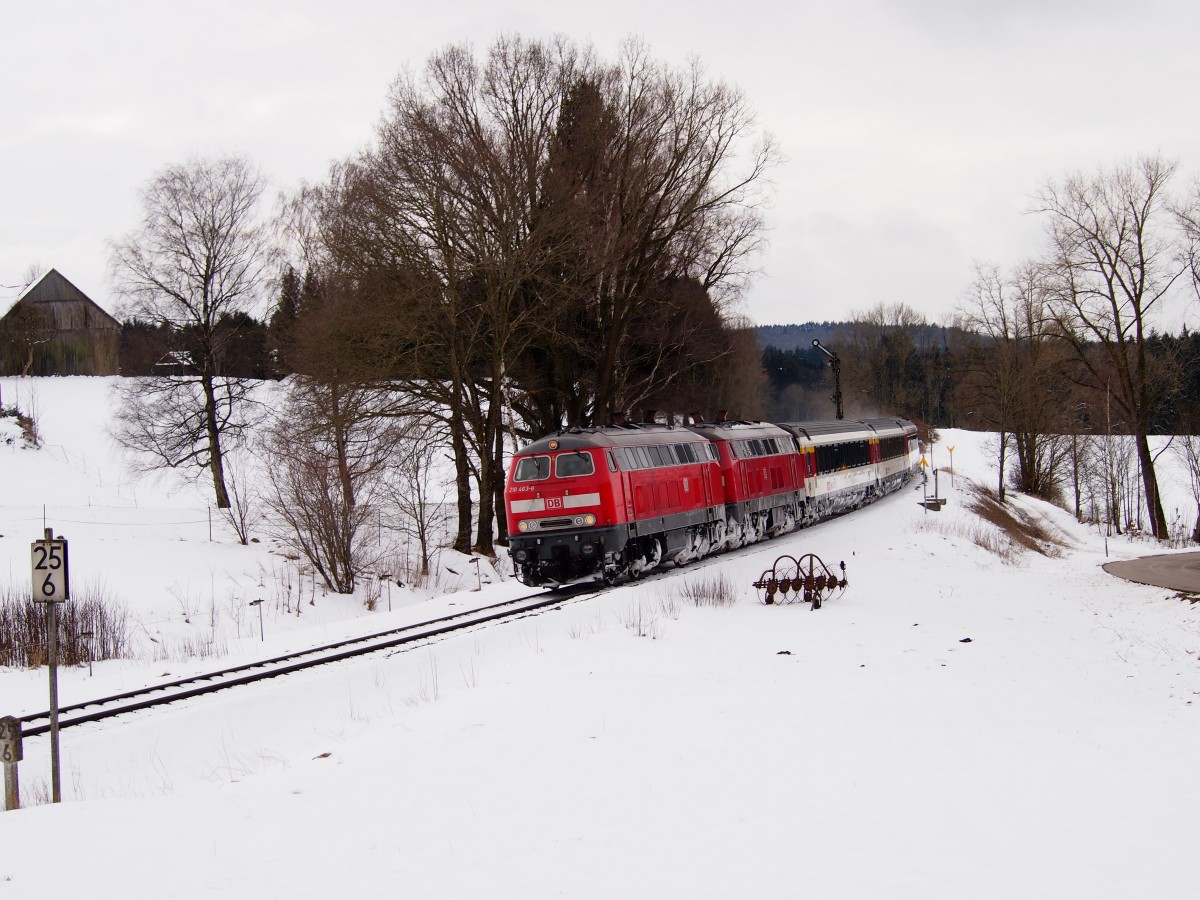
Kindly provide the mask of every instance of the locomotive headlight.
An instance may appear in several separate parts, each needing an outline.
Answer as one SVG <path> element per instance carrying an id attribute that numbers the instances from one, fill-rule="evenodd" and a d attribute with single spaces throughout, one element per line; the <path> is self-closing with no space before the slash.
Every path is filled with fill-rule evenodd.
<path id="1" fill-rule="evenodd" d="M 594 526 L 596 523 L 596 519 L 595 515 L 591 514 L 587 514 L 582 517 L 582 524 L 585 526 Z"/>
<path id="2" fill-rule="evenodd" d="M 523 533 L 528 531 L 530 528 L 530 524 L 528 520 L 523 520 L 518 523 L 518 530 Z"/>

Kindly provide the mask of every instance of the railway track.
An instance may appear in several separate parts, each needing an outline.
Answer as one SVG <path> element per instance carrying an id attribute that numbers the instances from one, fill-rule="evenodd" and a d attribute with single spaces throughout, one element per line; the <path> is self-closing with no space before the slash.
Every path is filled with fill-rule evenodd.
<path id="1" fill-rule="evenodd" d="M 555 591 L 540 590 L 535 593 L 471 610 L 249 663 L 82 702 L 61 706 L 59 710 L 59 729 L 94 722 L 288 674 L 385 650 L 420 644 L 427 640 L 490 623 L 517 619 L 567 603 L 590 598 L 605 592 L 607 588 L 576 586 Z M 49 710 L 20 716 L 23 738 L 37 737 L 51 731 Z M 686 567 L 690 572 L 721 564 L 723 559 L 762 550 L 769 541 L 763 541 L 722 555 L 691 562 Z M 650 581 L 670 576 L 676 568 L 648 572 L 638 580 Z"/>
<path id="2" fill-rule="evenodd" d="M 463 631 L 485 624 L 517 619 L 598 594 L 595 590 L 550 592 L 544 591 L 426 621 L 219 670 L 59 707 L 59 729 L 94 722 L 292 673 L 381 651 L 417 644 L 458 631 Z M 50 710 L 17 716 L 22 723 L 21 732 L 26 739 L 50 732 Z"/>

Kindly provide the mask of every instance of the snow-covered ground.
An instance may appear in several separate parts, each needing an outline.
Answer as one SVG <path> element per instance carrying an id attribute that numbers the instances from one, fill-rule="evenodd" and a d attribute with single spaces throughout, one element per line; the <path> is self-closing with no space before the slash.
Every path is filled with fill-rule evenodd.
<path id="1" fill-rule="evenodd" d="M 1106 575 L 1102 562 L 1154 552 L 1148 543 L 1105 538 L 1044 503 L 1017 501 L 1064 533 L 1069 547 L 1053 558 L 1026 552 L 1007 562 L 971 540 L 980 525 L 965 509 L 968 480 L 993 481 L 980 435 L 950 431 L 933 450 L 938 466 L 954 445 L 954 482 L 943 472 L 944 511 L 927 512 L 912 489 L 816 528 L 548 613 L 409 651 L 331 667 L 162 711 L 63 732 L 63 803 L 0 814 L 0 897 L 467 897 L 1178 898 L 1194 896 L 1200 869 L 1200 606 Z M 35 381 L 44 450 L 0 444 L 0 579 L 27 584 L 29 547 L 45 523 L 71 538 L 72 580 L 101 579 L 156 639 L 191 646 L 190 628 L 218 633 L 234 660 L 497 600 L 524 590 L 510 580 L 475 588 L 474 569 L 462 573 L 461 590 L 433 598 L 400 591 L 370 614 L 357 599 L 305 595 L 300 617 L 270 597 L 262 642 L 256 617 L 236 614 L 259 587 L 278 595 L 285 562 L 268 542 L 242 548 L 217 525 L 209 541 L 204 488 L 130 482 L 102 436 L 108 409 L 103 379 Z M 749 584 L 782 553 L 846 561 L 850 587 L 816 612 L 801 604 L 764 607 Z M 146 658 L 65 670 L 60 689 L 64 703 L 216 665 L 151 649 Z M 45 708 L 46 672 L 0 671 L 0 716 Z M 20 776 L 27 803 L 46 792 L 47 744 L 29 739 Z M 737 587 L 732 607 L 694 607 L 680 588 L 722 577 Z M 29 386 L 3 380 L 4 405 Z"/>

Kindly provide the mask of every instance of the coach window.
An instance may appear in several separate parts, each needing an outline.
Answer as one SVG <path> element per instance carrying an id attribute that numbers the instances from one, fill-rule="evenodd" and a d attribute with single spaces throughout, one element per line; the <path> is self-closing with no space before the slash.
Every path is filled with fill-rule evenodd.
<path id="1" fill-rule="evenodd" d="M 560 478 L 576 477 L 594 474 L 594 463 L 591 455 L 581 451 L 562 453 L 556 457 L 555 470 L 556 476 Z"/>
<path id="2" fill-rule="evenodd" d="M 513 481 L 520 482 L 542 480 L 549 477 L 550 469 L 550 458 L 546 456 L 533 456 L 519 459 Z"/>

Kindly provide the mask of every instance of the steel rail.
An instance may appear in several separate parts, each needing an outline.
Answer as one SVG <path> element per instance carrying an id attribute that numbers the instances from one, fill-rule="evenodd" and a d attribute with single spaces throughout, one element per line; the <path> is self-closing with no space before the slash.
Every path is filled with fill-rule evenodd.
<path id="1" fill-rule="evenodd" d="M 581 592 L 547 596 L 547 591 L 537 593 L 421 622 L 240 665 L 60 707 L 60 728 L 92 722 L 279 676 L 436 637 L 500 620 L 520 618 L 537 611 L 594 595 Z M 49 732 L 49 710 L 17 717 L 22 723 L 22 737 L 34 737 Z M 504 609 L 540 595 L 544 599 L 513 609 Z M 105 707 L 80 715 L 71 715 L 90 707 Z M 46 724 L 25 727 L 25 723 L 46 720 Z"/>

